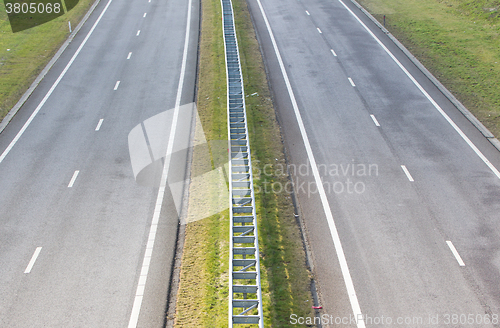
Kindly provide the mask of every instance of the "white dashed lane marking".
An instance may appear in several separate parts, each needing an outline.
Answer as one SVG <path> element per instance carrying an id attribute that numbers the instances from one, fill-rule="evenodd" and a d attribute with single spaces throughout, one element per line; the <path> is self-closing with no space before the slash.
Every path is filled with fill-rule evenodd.
<path id="1" fill-rule="evenodd" d="M 68 188 L 72 188 L 76 180 L 79 173 L 79 170 L 76 170 L 73 175 L 68 185 Z"/>
<path id="2" fill-rule="evenodd" d="M 95 129 L 95 131 L 99 131 L 101 126 L 103 122 L 103 119 L 100 119 Z"/>
<path id="3" fill-rule="evenodd" d="M 465 266 L 465 264 L 459 254 L 455 247 L 451 241 L 446 241 L 449 247 L 456 259 L 460 266 Z"/>
<path id="4" fill-rule="evenodd" d="M 380 125 L 378 121 L 374 115 L 370 115 L 376 126 L 380 127 Z"/>
<path id="5" fill-rule="evenodd" d="M 29 263 L 24 272 L 25 273 L 30 273 L 39 255 L 42 248 L 43 247 L 37 247 Z"/>
<path id="6" fill-rule="evenodd" d="M 413 182 L 414 180 L 410 173 L 409 172 L 405 165 L 401 165 L 401 167 L 409 180 L 409 181 Z"/>

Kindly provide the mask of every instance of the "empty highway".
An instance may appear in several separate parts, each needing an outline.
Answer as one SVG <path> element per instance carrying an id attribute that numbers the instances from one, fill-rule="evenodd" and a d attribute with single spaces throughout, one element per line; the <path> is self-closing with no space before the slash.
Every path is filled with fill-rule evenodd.
<path id="1" fill-rule="evenodd" d="M 150 117 L 192 102 L 194 98 L 199 24 L 199 3 L 195 1 L 170 0 L 166 1 L 150 0 L 130 1 L 101 0 L 89 19 L 20 111 L 0 136 L 0 302 L 0 327 L 163 327 L 170 276 L 179 218 L 168 188 L 162 194 L 156 185 L 143 186 L 136 182 L 129 152 L 129 132 Z M 186 159 L 171 162 L 168 179 L 183 180 L 187 163 Z M 166 125 L 165 136 L 169 135 L 171 125 Z"/>
<path id="2" fill-rule="evenodd" d="M 349 0 L 248 0 L 266 62 L 300 208 L 313 258 L 313 269 L 319 294 L 323 327 L 498 327 L 500 310 L 500 153 L 490 143 L 380 29 Z"/>

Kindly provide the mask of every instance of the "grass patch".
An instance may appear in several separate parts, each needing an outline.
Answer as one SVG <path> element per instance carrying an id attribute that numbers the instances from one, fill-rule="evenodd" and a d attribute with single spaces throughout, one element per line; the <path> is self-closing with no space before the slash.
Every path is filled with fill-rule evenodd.
<path id="1" fill-rule="evenodd" d="M 54 55 L 69 35 L 68 21 L 71 21 L 72 26 L 75 28 L 95 0 L 80 0 L 77 6 L 66 14 L 51 21 L 30 29 L 15 33 L 12 32 L 6 12 L 5 6 L 0 5 L 0 117 L 1 121 L 8 112 L 17 102 L 42 70 Z"/>
<path id="2" fill-rule="evenodd" d="M 386 14 L 386 27 L 495 135 L 500 138 L 500 94 L 497 89 L 500 82 L 500 14 L 500 1 L 496 0 L 357 0 L 381 22 Z"/>
<path id="3" fill-rule="evenodd" d="M 186 227 L 179 288 L 177 297 L 175 327 L 227 327 L 228 309 L 227 305 L 228 291 L 229 245 L 229 210 L 226 211 L 201 220 L 188 223 Z M 207 141 L 227 139 L 226 110 L 226 78 L 224 52 L 224 45 L 221 33 L 222 29 L 220 5 L 218 1 L 210 0 L 202 0 L 203 16 L 199 47 L 199 73 L 197 107 L 202 127 Z M 207 152 L 195 146 L 193 156 L 193 166 L 191 172 L 192 176 L 211 170 L 214 166 L 211 158 L 206 159 Z M 198 190 L 190 184 L 189 217 L 195 205 L 193 199 Z M 195 137 L 199 137 L 200 127 L 197 126 Z"/>
<path id="4" fill-rule="evenodd" d="M 288 327 L 290 314 L 294 313 L 300 316 L 313 316 L 309 273 L 305 265 L 305 256 L 299 229 L 295 220 L 293 204 L 290 195 L 283 193 L 272 193 L 269 186 L 274 183 L 284 185 L 289 179 L 277 169 L 285 166 L 285 162 L 279 127 L 277 123 L 261 55 L 245 0 L 233 0 L 235 18 L 245 90 L 255 188 L 263 192 L 256 193 L 256 209 L 258 220 L 261 266 L 261 277 L 265 323 L 269 327 Z M 229 214 L 228 210 L 201 220 L 187 224 L 176 312 L 176 327 L 227 327 L 228 313 L 229 243 Z M 197 105 L 201 123 L 208 141 L 227 139 L 226 80 L 220 0 L 202 0 L 202 28 L 200 38 L 200 57 L 199 84 Z M 215 152 L 211 149 L 209 164 L 199 164 L 208 153 L 199 148 L 194 148 L 192 173 L 198 170 L 205 172 L 216 167 Z M 191 199 L 195 187 L 190 186 Z M 190 209 L 197 204 L 190 203 Z"/>

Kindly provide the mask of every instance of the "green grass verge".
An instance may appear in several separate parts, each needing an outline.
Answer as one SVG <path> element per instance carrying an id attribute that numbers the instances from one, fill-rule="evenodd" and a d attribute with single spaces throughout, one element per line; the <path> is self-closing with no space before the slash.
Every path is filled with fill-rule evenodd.
<path id="1" fill-rule="evenodd" d="M 386 27 L 494 134 L 500 137 L 500 94 L 498 87 L 500 83 L 500 19 L 499 12 L 500 2 L 491 0 L 359 0 L 359 2 L 381 22 L 386 14 Z"/>
<path id="2" fill-rule="evenodd" d="M 300 316 L 313 316 L 310 288 L 310 276 L 305 264 L 305 256 L 299 229 L 294 216 L 294 209 L 290 195 L 284 193 L 256 192 L 256 209 L 258 218 L 263 300 L 266 327 L 288 327 L 290 314 L 294 313 Z M 229 214 L 227 210 L 202 220 L 187 224 L 182 262 L 180 284 L 177 296 L 176 327 L 227 327 L 228 311 L 229 243 Z M 233 0 L 245 90 L 255 188 L 264 191 L 266 185 L 277 184 L 286 185 L 287 177 L 275 172 L 276 164 L 285 166 L 285 162 L 279 127 L 277 123 L 261 55 L 245 0 Z M 226 82 L 220 0 L 202 0 L 202 26 L 200 44 L 200 63 L 197 108 L 207 141 L 227 139 Z M 203 167 L 203 152 L 194 148 L 192 175 L 213 168 L 214 158 L 211 158 L 211 168 Z M 197 191 L 190 187 L 190 198 Z M 190 209 L 199 204 L 190 202 Z"/>
<path id="3" fill-rule="evenodd" d="M 0 5 L 0 115 L 0 122 L 5 116 L 12 107 L 13 107 L 57 51 L 69 35 L 68 21 L 70 21 L 74 29 L 94 2 L 94 0 L 80 0 L 77 6 L 66 14 L 58 18 L 34 28 L 19 32 L 13 34 L 11 29 L 4 5 Z"/>

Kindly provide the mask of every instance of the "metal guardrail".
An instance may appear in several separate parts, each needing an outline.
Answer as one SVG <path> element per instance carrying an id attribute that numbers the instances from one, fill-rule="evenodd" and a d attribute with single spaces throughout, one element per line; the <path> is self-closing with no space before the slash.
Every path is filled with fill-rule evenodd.
<path id="1" fill-rule="evenodd" d="M 230 225 L 230 262 L 229 295 L 229 327 L 239 324 L 255 324 L 262 328 L 264 327 L 263 318 L 258 238 L 250 148 L 248 134 L 243 83 L 237 39 L 235 31 L 233 10 L 231 0 L 221 0 L 223 12 L 223 27 L 227 83 L 228 145 L 230 154 L 229 165 Z"/>

